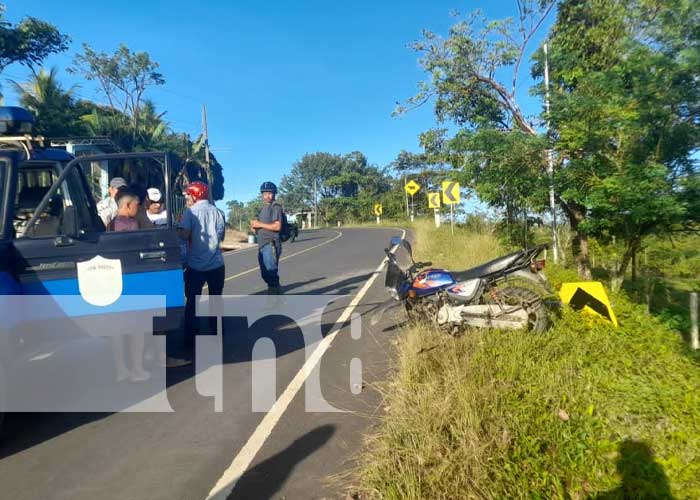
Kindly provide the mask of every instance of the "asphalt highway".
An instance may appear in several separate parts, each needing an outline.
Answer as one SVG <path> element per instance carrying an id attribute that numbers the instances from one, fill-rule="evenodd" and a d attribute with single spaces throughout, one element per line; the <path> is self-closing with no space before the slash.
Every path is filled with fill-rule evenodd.
<path id="1" fill-rule="evenodd" d="M 173 412 L 53 413 L 9 414 L 0 447 L 0 497 L 11 499 L 196 499 L 219 498 L 264 499 L 344 499 L 365 438 L 383 412 L 382 395 L 376 384 L 386 379 L 397 331 L 389 319 L 376 316 L 381 304 L 387 300 L 382 263 L 389 238 L 403 234 L 399 229 L 341 229 L 303 231 L 298 241 L 284 245 L 280 271 L 284 297 L 268 300 L 258 271 L 256 249 L 247 249 L 226 254 L 226 295 L 251 296 L 254 320 L 236 316 L 222 319 L 222 356 L 220 408 L 213 397 L 201 395 L 195 366 L 167 370 L 167 397 Z M 319 316 L 322 336 L 310 343 L 298 322 L 277 312 L 288 307 L 306 317 L 305 309 L 332 297 Z M 271 388 L 266 400 L 254 388 Z M 169 338 L 168 344 L 178 345 L 178 338 Z"/>

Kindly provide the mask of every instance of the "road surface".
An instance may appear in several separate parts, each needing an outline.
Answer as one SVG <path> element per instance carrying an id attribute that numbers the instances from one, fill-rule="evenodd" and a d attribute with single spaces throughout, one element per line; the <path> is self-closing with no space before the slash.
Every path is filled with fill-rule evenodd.
<path id="1" fill-rule="evenodd" d="M 286 318 L 272 315 L 250 325 L 239 318 L 223 319 L 223 385 L 222 412 L 216 412 L 213 398 L 198 394 L 194 367 L 169 370 L 167 395 L 174 413 L 113 413 L 9 414 L 6 423 L 6 434 L 0 445 L 0 496 L 10 499 L 190 499 L 221 498 L 261 499 L 300 499 L 345 498 L 345 489 L 366 435 L 382 412 L 382 397 L 375 384 L 386 377 L 396 331 L 385 320 L 373 326 L 368 318 L 387 297 L 383 287 L 383 272 L 377 273 L 390 237 L 403 234 L 401 230 L 371 229 L 306 230 L 295 243 L 285 244 L 280 273 L 285 296 L 343 295 L 323 311 L 323 341 L 314 346 L 315 355 L 322 355 L 318 366 L 324 400 L 344 412 L 306 412 L 303 368 L 308 354 L 298 328 Z M 269 413 L 252 411 L 252 345 L 263 336 L 274 340 L 278 405 Z M 260 296 L 266 288 L 258 274 L 255 248 L 226 254 L 227 280 L 224 294 Z M 363 384 L 351 378 L 353 358 L 361 361 Z M 352 333 L 349 313 L 362 314 L 361 328 Z"/>

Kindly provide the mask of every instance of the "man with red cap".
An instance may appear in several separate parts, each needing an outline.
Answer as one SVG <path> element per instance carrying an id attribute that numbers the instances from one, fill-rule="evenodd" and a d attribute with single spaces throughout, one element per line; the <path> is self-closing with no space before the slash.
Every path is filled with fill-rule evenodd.
<path id="1" fill-rule="evenodd" d="M 225 267 L 220 245 L 224 238 L 225 230 L 225 222 L 223 213 L 210 202 L 208 186 L 201 182 L 197 181 L 189 184 L 184 193 L 188 207 L 185 212 L 178 227 L 180 237 L 189 243 L 187 258 L 187 267 L 185 271 L 185 293 L 186 297 L 185 316 L 186 342 L 189 346 L 193 346 L 196 333 L 195 305 L 197 295 L 201 295 L 204 284 L 208 285 L 208 295 L 222 295 L 225 277 Z"/>

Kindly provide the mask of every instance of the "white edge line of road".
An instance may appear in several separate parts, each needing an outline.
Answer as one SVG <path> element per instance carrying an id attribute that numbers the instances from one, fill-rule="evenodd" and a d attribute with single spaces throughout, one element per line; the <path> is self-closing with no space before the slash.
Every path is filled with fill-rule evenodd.
<path id="1" fill-rule="evenodd" d="M 207 500 L 222 500 L 227 498 L 231 493 L 239 480 L 246 471 L 260 450 L 318 362 L 329 348 L 335 338 L 361 301 L 380 273 L 387 260 L 386 256 L 369 279 L 345 309 L 334 325 L 332 330 L 321 342 L 294 377 L 285 390 L 262 420 L 246 443 L 233 460 L 207 496 Z M 406 231 L 402 229 L 402 238 L 405 238 Z M 397 247 L 393 247 L 391 251 L 395 251 Z"/>

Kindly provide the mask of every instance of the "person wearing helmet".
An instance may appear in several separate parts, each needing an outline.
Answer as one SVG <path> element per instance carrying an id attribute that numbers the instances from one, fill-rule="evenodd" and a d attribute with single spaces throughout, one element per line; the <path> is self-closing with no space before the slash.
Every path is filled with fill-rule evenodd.
<path id="1" fill-rule="evenodd" d="M 260 190 L 263 202 L 263 206 L 257 219 L 251 221 L 250 226 L 257 234 L 259 248 L 258 259 L 262 278 L 268 286 L 268 294 L 277 296 L 281 293 L 278 270 L 279 259 L 282 249 L 281 242 L 279 234 L 282 228 L 283 209 L 275 200 L 277 189 L 273 182 L 264 182 L 261 186 Z"/>
<path id="2" fill-rule="evenodd" d="M 185 272 L 185 293 L 186 297 L 185 316 L 186 342 L 189 346 L 193 346 L 196 333 L 195 307 L 197 296 L 201 295 L 204 284 L 208 285 L 208 295 L 222 295 L 225 277 L 225 267 L 220 245 L 224 238 L 225 230 L 225 222 L 223 214 L 216 206 L 210 203 L 208 186 L 201 182 L 197 181 L 189 184 L 184 192 L 188 208 L 187 208 L 178 227 L 178 231 L 181 238 L 189 243 L 187 255 L 187 266 Z"/>

